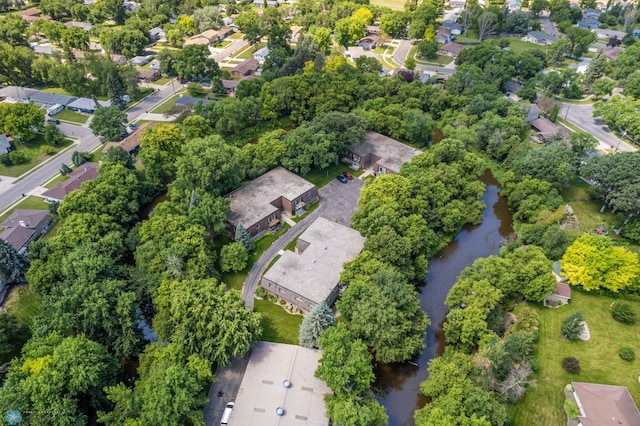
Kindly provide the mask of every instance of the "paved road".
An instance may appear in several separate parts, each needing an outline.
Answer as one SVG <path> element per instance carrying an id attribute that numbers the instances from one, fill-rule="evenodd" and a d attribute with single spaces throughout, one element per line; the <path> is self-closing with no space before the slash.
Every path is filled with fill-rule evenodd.
<path id="1" fill-rule="evenodd" d="M 554 22 L 552 20 L 548 11 L 544 11 L 540 16 L 541 26 L 544 32 L 559 37 L 561 36 L 560 32 L 557 29 Z"/>
<path id="2" fill-rule="evenodd" d="M 620 152 L 629 152 L 638 150 L 635 147 L 619 139 L 603 122 L 600 118 L 593 117 L 593 107 L 591 104 L 581 105 L 560 103 L 559 117 L 563 118 L 580 128 L 586 132 L 591 134 L 600 141 L 600 148 L 605 149 L 617 148 Z"/>
<path id="3" fill-rule="evenodd" d="M 243 357 L 237 357 L 232 359 L 230 365 L 217 369 L 215 373 L 215 381 L 210 390 L 209 395 L 209 401 L 204 409 L 204 418 L 206 426 L 219 426 L 220 422 L 226 403 L 235 400 L 238 392 L 252 351 L 248 351 Z"/>
<path id="4" fill-rule="evenodd" d="M 357 202 L 363 183 L 360 179 L 353 179 L 345 185 L 335 180 L 319 190 L 320 206 L 290 229 L 269 247 L 252 267 L 243 286 L 242 297 L 248 307 L 253 308 L 255 291 L 258 284 L 268 265 L 275 256 L 291 241 L 306 229 L 319 216 L 347 225 L 351 224 L 351 216 L 357 208 Z"/>
<path id="5" fill-rule="evenodd" d="M 57 127 L 67 136 L 76 139 L 76 145 L 62 154 L 40 165 L 29 174 L 17 182 L 9 185 L 0 184 L 0 212 L 21 198 L 23 194 L 28 194 L 56 174 L 63 163 L 70 164 L 73 151 L 91 151 L 100 145 L 100 141 L 89 128 L 62 123 Z M 174 87 L 177 91 L 182 85 L 176 82 L 174 84 L 155 92 L 140 103 L 127 111 L 128 121 L 133 121 L 174 93 Z"/>
<path id="6" fill-rule="evenodd" d="M 219 62 L 225 59 L 233 54 L 239 50 L 242 49 L 248 45 L 248 42 L 242 39 L 235 41 L 230 45 L 219 53 L 212 56 L 217 62 Z"/>

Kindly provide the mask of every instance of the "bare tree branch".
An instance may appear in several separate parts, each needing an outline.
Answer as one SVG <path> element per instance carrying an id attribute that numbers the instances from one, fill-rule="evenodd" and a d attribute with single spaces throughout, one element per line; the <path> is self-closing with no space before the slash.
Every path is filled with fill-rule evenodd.
<path id="1" fill-rule="evenodd" d="M 478 18 L 478 33 L 480 42 L 486 36 L 493 34 L 497 30 L 497 25 L 494 14 L 485 10 Z"/>

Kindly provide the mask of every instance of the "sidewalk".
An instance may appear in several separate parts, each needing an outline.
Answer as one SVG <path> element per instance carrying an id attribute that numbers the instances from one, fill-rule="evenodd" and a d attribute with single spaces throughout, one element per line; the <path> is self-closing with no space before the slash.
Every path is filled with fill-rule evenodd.
<path id="1" fill-rule="evenodd" d="M 153 113 L 145 113 L 136 118 L 136 121 L 140 120 L 155 121 L 168 122 L 172 122 L 176 120 L 177 116 L 161 114 Z"/>

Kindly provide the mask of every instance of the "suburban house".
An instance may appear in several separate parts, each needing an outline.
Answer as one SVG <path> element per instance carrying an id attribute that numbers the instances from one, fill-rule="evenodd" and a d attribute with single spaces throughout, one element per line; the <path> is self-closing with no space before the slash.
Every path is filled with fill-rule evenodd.
<path id="1" fill-rule="evenodd" d="M 637 28 L 632 30 L 632 36 L 635 37 L 640 37 L 640 28 Z"/>
<path id="2" fill-rule="evenodd" d="M 78 60 L 86 59 L 85 58 L 85 52 L 81 50 L 77 49 L 71 49 L 71 53 L 72 53 L 74 58 Z M 87 51 L 86 53 L 88 53 Z"/>
<path id="3" fill-rule="evenodd" d="M 444 27 L 439 29 L 436 33 L 435 38 L 436 42 L 441 43 L 446 43 L 450 41 L 451 39 L 451 28 L 444 28 Z"/>
<path id="4" fill-rule="evenodd" d="M 61 105 L 66 106 L 70 104 L 78 98 L 74 97 L 55 93 L 44 92 L 34 90 L 29 96 L 28 101 L 40 106 L 52 106 L 57 104 Z"/>
<path id="5" fill-rule="evenodd" d="M 6 154 L 11 151 L 12 147 L 11 144 L 8 139 L 4 133 L 3 133 L 1 134 L 0 135 L 0 155 Z"/>
<path id="6" fill-rule="evenodd" d="M 0 239 L 4 240 L 13 246 L 16 251 L 20 254 L 25 254 L 29 243 L 47 232 L 51 219 L 48 211 L 44 210 L 30 210 L 18 209 L 13 212 L 7 220 L 0 224 L 4 229 L 0 234 Z"/>
<path id="7" fill-rule="evenodd" d="M 577 23 L 578 28 L 589 29 L 595 29 L 599 28 L 600 23 L 598 19 L 597 18 L 587 17 Z"/>
<path id="8" fill-rule="evenodd" d="M 521 10 L 522 4 L 521 0 L 509 0 L 509 5 L 508 7 L 509 11 L 516 11 Z"/>
<path id="9" fill-rule="evenodd" d="M 149 37 L 152 42 L 157 42 L 162 40 L 166 40 L 166 35 L 163 29 L 159 27 L 155 27 L 151 29 L 148 32 Z"/>
<path id="10" fill-rule="evenodd" d="M 157 59 L 155 59 L 150 62 L 150 69 L 154 71 L 159 71 L 160 69 L 161 62 Z"/>
<path id="11" fill-rule="evenodd" d="M 235 31 L 232 27 L 222 27 L 221 29 L 217 30 L 210 29 L 191 37 L 184 42 L 184 46 L 195 44 L 209 45 L 213 43 L 224 39 Z"/>
<path id="12" fill-rule="evenodd" d="M 458 35 L 462 34 L 462 32 L 463 28 L 461 24 L 459 24 L 454 21 L 446 21 L 442 24 L 443 28 L 449 28 L 451 32 L 452 35 Z"/>
<path id="13" fill-rule="evenodd" d="M 236 66 L 229 72 L 232 77 L 239 78 L 245 77 L 251 75 L 255 75 L 260 67 L 260 64 L 258 60 L 251 58 L 253 59 L 247 59 Z"/>
<path id="14" fill-rule="evenodd" d="M 558 133 L 558 127 L 552 122 L 546 118 L 540 117 L 530 122 L 532 129 L 536 132 L 545 140 L 546 140 L 554 136 Z"/>
<path id="15" fill-rule="evenodd" d="M 526 115 L 524 121 L 526 123 L 530 123 L 538 119 L 541 111 L 539 107 L 535 104 L 531 104 L 526 107 L 525 108 Z"/>
<path id="16" fill-rule="evenodd" d="M 591 383 L 572 382 L 573 391 L 572 396 L 580 410 L 580 416 L 578 416 L 579 426 L 627 425 L 640 425 L 640 413 L 636 405 L 627 388 L 623 386 L 607 385 Z"/>
<path id="17" fill-rule="evenodd" d="M 404 144 L 381 134 L 370 131 L 366 131 L 365 140 L 362 144 L 349 146 L 346 156 L 345 161 L 351 163 L 353 168 L 360 168 L 364 169 L 372 167 L 375 174 L 398 173 L 403 163 L 408 162 L 415 156 L 421 154 L 421 151 Z"/>
<path id="18" fill-rule="evenodd" d="M 148 56 L 134 56 L 130 61 L 131 64 L 135 66 L 143 66 L 149 63 L 150 59 Z"/>
<path id="19" fill-rule="evenodd" d="M 47 15 L 41 16 L 41 13 L 39 9 L 30 9 L 19 14 L 21 15 L 18 15 L 30 24 L 37 20 L 41 19 L 44 20 L 52 20 L 52 18 L 51 17 Z"/>
<path id="20" fill-rule="evenodd" d="M 556 41 L 557 37 L 538 31 L 533 31 L 522 37 L 522 41 L 534 43 L 540 45 L 547 45 L 552 43 Z"/>
<path id="21" fill-rule="evenodd" d="M 612 37 L 617 37 L 618 39 L 622 39 L 626 36 L 626 32 L 618 31 L 610 29 L 605 29 L 597 28 L 592 30 L 600 39 L 608 39 Z"/>
<path id="22" fill-rule="evenodd" d="M 586 8 L 583 12 L 582 14 L 584 18 L 593 18 L 598 19 L 601 13 L 597 10 L 592 8 Z"/>
<path id="23" fill-rule="evenodd" d="M 10 100 L 18 102 L 26 102 L 29 100 L 29 96 L 37 90 L 31 89 L 27 89 L 22 87 L 14 86 L 7 86 L 0 89 L 0 96 L 4 97 Z"/>
<path id="24" fill-rule="evenodd" d="M 110 54 L 110 58 L 112 61 L 113 62 L 120 66 L 123 66 L 127 64 L 127 59 L 124 55 L 116 54 Z"/>
<path id="25" fill-rule="evenodd" d="M 356 59 L 362 56 L 366 56 L 363 48 L 359 46 L 349 46 L 347 49 L 347 54 L 354 63 Z"/>
<path id="26" fill-rule="evenodd" d="M 290 43 L 298 44 L 299 39 L 302 34 L 304 30 L 304 27 L 300 26 L 294 25 L 290 27 L 291 33 Z"/>
<path id="27" fill-rule="evenodd" d="M 66 181 L 58 183 L 43 193 L 42 196 L 49 201 L 61 201 L 67 195 L 81 186 L 85 182 L 94 179 L 99 175 L 98 170 L 99 164 L 88 162 L 81 165 L 67 175 L 69 177 Z"/>
<path id="28" fill-rule="evenodd" d="M 381 30 L 379 26 L 377 25 L 369 25 L 367 26 L 366 27 L 366 36 L 375 35 L 377 36 L 381 34 Z"/>
<path id="29" fill-rule="evenodd" d="M 271 50 L 268 46 L 264 46 L 253 53 L 253 58 L 259 62 L 260 64 L 264 64 L 264 63 L 266 59 L 269 55 L 271 51 Z"/>
<path id="30" fill-rule="evenodd" d="M 224 26 L 232 26 L 234 22 L 234 18 L 232 17 L 225 17 L 221 19 Z"/>
<path id="31" fill-rule="evenodd" d="M 194 107 L 192 106 L 196 105 L 199 101 L 202 105 L 206 105 L 211 102 L 215 102 L 214 100 L 184 96 L 181 95 L 175 102 L 175 105 L 182 105 Z"/>
<path id="32" fill-rule="evenodd" d="M 34 52 L 35 53 L 40 56 L 51 56 L 58 52 L 60 50 L 50 44 L 41 44 L 35 43 L 30 46 Z"/>
<path id="33" fill-rule="evenodd" d="M 95 110 L 101 107 L 107 107 L 111 106 L 111 101 L 103 101 L 99 100 L 95 101 L 93 99 L 85 98 L 78 98 L 67 105 L 67 108 L 73 111 L 78 112 L 89 114 L 94 114 Z"/>
<path id="34" fill-rule="evenodd" d="M 147 127 L 152 127 L 156 124 L 152 122 L 146 122 L 141 125 L 123 140 L 118 142 L 110 142 L 106 144 L 103 148 L 102 152 L 105 153 L 112 147 L 119 147 L 123 149 L 130 154 L 131 157 L 134 158 L 140 150 L 140 137 Z"/>
<path id="35" fill-rule="evenodd" d="M 568 304 L 571 297 L 571 289 L 569 285 L 565 283 L 558 282 L 554 293 L 546 296 L 543 302 L 544 306 L 557 307 Z"/>
<path id="36" fill-rule="evenodd" d="M 282 167 L 277 167 L 227 195 L 230 200 L 230 212 L 227 217 L 227 223 L 226 230 L 229 236 L 234 237 L 237 226 L 241 224 L 247 229 L 252 237 L 260 234 L 278 225 L 281 217 L 281 211 L 292 214 L 318 199 L 318 191 L 315 185 Z"/>
<path id="37" fill-rule="evenodd" d="M 234 95 L 236 90 L 238 86 L 242 81 L 249 80 L 256 78 L 256 76 L 248 76 L 238 80 L 221 80 L 226 94 L 232 96 Z"/>
<path id="38" fill-rule="evenodd" d="M 160 73 L 158 71 L 151 69 L 138 69 L 137 71 L 139 79 L 145 81 L 152 81 L 156 80 L 160 77 Z"/>
<path id="39" fill-rule="evenodd" d="M 372 50 L 376 48 L 377 46 L 378 41 L 378 37 L 376 36 L 368 36 L 363 38 L 358 41 L 357 45 L 365 50 Z"/>
<path id="40" fill-rule="evenodd" d="M 319 217 L 298 237 L 294 252 L 286 250 L 261 279 L 261 285 L 266 291 L 285 300 L 295 307 L 308 312 L 324 300 L 330 307 L 334 303 L 339 294 L 340 275 L 343 269 L 343 264 L 353 259 L 362 251 L 366 239 L 357 231 L 353 229 L 322 217 Z"/>
<path id="41" fill-rule="evenodd" d="M 65 23 L 64 24 L 66 28 L 70 28 L 77 27 L 82 29 L 86 32 L 88 32 L 93 26 L 91 23 L 78 21 L 69 21 Z"/>
<path id="42" fill-rule="evenodd" d="M 229 425 L 292 426 L 325 426 L 329 424 L 324 403 L 324 397 L 332 392 L 325 382 L 315 377 L 314 373 L 322 355 L 321 350 L 306 348 L 295 345 L 258 341 L 251 349 L 251 354 L 240 385 L 229 421 Z"/>
<path id="43" fill-rule="evenodd" d="M 458 56 L 458 54 L 462 51 L 463 47 L 463 46 L 457 43 L 449 42 L 448 42 L 439 48 L 438 52 L 439 54 L 454 58 Z"/>

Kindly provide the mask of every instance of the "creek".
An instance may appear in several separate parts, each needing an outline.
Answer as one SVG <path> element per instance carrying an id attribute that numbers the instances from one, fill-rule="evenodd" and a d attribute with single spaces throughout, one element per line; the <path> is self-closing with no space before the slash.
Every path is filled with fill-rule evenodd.
<path id="1" fill-rule="evenodd" d="M 411 362 L 379 365 L 376 371 L 377 379 L 374 386 L 379 392 L 378 400 L 386 409 L 390 426 L 414 426 L 413 415 L 415 410 L 422 407 L 427 403 L 427 398 L 420 392 L 419 384 L 428 378 L 428 362 L 443 353 L 445 344 L 442 328 L 448 309 L 444 302 L 449 291 L 455 282 L 457 277 L 464 268 L 471 265 L 476 259 L 497 254 L 506 237 L 513 232 L 513 219 L 507 205 L 507 200 L 499 195 L 500 185 L 488 169 L 479 179 L 486 184 L 486 191 L 482 199 L 486 204 L 481 225 L 466 225 L 454 239 L 430 260 L 425 286 L 418 288 L 421 307 L 427 314 L 431 323 L 425 336 L 426 350 Z"/>

